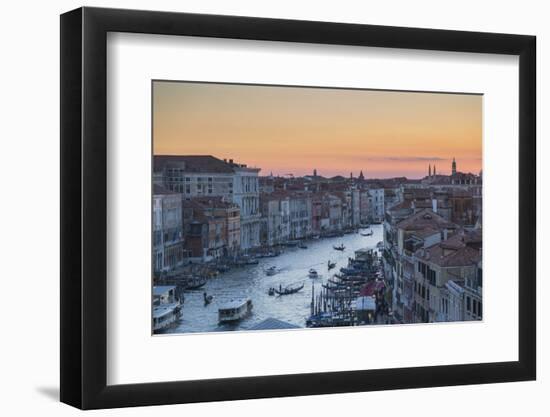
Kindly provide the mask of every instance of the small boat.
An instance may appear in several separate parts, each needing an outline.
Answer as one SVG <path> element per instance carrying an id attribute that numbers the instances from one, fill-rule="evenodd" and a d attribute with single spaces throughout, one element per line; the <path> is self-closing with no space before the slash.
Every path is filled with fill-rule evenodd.
<path id="1" fill-rule="evenodd" d="M 370 232 L 366 233 L 361 233 L 361 237 L 362 236 L 366 237 L 371 236 L 373 235 L 373 231 L 371 229 Z"/>
<path id="2" fill-rule="evenodd" d="M 275 266 L 271 266 L 265 270 L 266 275 L 271 276 L 272 276 L 278 273 L 279 272 L 277 268 Z"/>
<path id="3" fill-rule="evenodd" d="M 382 249 L 384 248 L 384 244 L 383 241 L 379 241 L 376 246 L 378 249 Z"/>
<path id="4" fill-rule="evenodd" d="M 315 269 L 311 268 L 308 273 L 309 278 L 318 278 L 319 276 L 318 272 Z"/>
<path id="5" fill-rule="evenodd" d="M 285 287 L 284 289 L 280 287 L 279 290 L 275 289 L 274 290 L 275 293 L 281 296 L 284 295 L 288 295 L 296 293 L 303 289 L 304 285 L 303 283 L 302 285 L 294 287 L 290 286 Z"/>
<path id="6" fill-rule="evenodd" d="M 338 245 L 340 246 L 333 246 L 333 249 L 339 251 L 343 251 L 345 250 L 345 246 L 342 244 Z"/>
<path id="7" fill-rule="evenodd" d="M 261 253 L 256 255 L 256 258 L 269 258 L 276 257 L 280 255 L 280 252 L 274 251 L 269 251 L 271 252 L 267 252 Z"/>
<path id="8" fill-rule="evenodd" d="M 184 287 L 185 290 L 194 290 L 202 288 L 206 283 L 206 278 L 202 277 L 192 277 L 185 280 Z"/>
<path id="9" fill-rule="evenodd" d="M 301 249 L 308 249 L 308 246 L 304 244 L 301 244 L 297 246 Z"/>
<path id="10" fill-rule="evenodd" d="M 329 260 L 327 264 L 328 271 L 329 270 L 330 270 L 336 267 L 336 262 L 332 262 Z"/>
<path id="11" fill-rule="evenodd" d="M 234 300 L 227 303 L 218 309 L 218 319 L 219 323 L 229 323 L 238 321 L 244 318 L 250 314 L 253 308 L 252 301 L 248 298 L 244 298 L 246 299 Z"/>
<path id="12" fill-rule="evenodd" d="M 204 304 L 205 306 L 211 303 L 213 299 L 213 296 L 211 295 L 207 295 L 207 294 L 205 291 L 203 294 L 204 302 Z"/>
<path id="13" fill-rule="evenodd" d="M 315 235 L 314 236 L 313 234 L 312 239 L 316 240 L 320 239 L 321 236 L 318 234 Z"/>
<path id="14" fill-rule="evenodd" d="M 230 270 L 230 267 L 227 265 L 220 265 L 216 266 L 217 271 L 220 273 L 226 272 Z"/>
<path id="15" fill-rule="evenodd" d="M 270 288 L 268 291 L 268 295 L 270 296 L 274 296 L 275 294 L 275 288 Z"/>

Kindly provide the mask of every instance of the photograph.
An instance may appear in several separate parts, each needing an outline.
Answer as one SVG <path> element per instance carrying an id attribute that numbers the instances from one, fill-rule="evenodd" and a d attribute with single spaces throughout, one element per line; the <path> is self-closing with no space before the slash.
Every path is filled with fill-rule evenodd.
<path id="1" fill-rule="evenodd" d="M 483 320 L 482 271 L 482 94 L 404 91 L 152 80 L 152 330 L 154 334 L 298 329 L 352 326 L 479 321 Z"/>

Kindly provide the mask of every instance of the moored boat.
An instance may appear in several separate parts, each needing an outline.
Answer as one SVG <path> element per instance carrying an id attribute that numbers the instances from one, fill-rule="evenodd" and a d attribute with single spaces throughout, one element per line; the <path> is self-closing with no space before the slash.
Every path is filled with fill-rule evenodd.
<path id="1" fill-rule="evenodd" d="M 173 325 L 178 321 L 182 314 L 181 309 L 182 305 L 180 301 L 176 296 L 176 286 L 153 286 L 153 309 L 152 314 L 153 328 L 153 332 L 156 333 L 160 332 Z"/>
<path id="2" fill-rule="evenodd" d="M 333 246 L 333 249 L 339 251 L 343 251 L 345 250 L 345 246 L 342 244 L 341 244 L 337 246 Z"/>

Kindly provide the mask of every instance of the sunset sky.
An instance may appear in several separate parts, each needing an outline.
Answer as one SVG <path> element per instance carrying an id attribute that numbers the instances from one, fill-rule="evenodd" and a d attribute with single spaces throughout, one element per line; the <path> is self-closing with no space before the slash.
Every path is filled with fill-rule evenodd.
<path id="1" fill-rule="evenodd" d="M 153 89 L 153 139 L 154 155 L 212 155 L 221 159 L 232 158 L 237 162 L 261 168 L 261 175 L 311 174 L 314 168 L 323 176 L 359 174 L 361 170 L 367 178 L 383 178 L 401 176 L 420 178 L 427 174 L 428 164 L 437 165 L 437 173 L 450 174 L 452 157 L 456 158 L 458 171 L 479 173 L 482 162 L 482 95 L 470 95 L 421 93 L 364 90 L 307 88 L 155 81 Z"/>

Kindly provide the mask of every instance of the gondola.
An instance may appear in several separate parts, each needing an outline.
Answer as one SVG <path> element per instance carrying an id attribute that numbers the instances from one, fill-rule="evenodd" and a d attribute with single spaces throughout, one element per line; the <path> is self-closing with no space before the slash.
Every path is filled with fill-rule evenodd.
<path id="1" fill-rule="evenodd" d="M 271 266 L 265 270 L 266 275 L 271 276 L 272 276 L 278 273 L 279 272 L 277 268 L 275 266 Z"/>
<path id="2" fill-rule="evenodd" d="M 207 295 L 207 294 L 205 291 L 203 294 L 204 301 L 204 305 L 206 306 L 212 302 L 213 298 L 213 296 L 211 295 Z"/>
<path id="3" fill-rule="evenodd" d="M 193 278 L 187 279 L 184 285 L 184 289 L 187 290 L 196 290 L 202 288 L 206 283 L 206 278 L 200 277 L 195 277 Z"/>
<path id="4" fill-rule="evenodd" d="M 338 246 L 333 246 L 333 249 L 339 251 L 343 251 L 345 250 L 345 246 L 342 244 Z"/>
<path id="5" fill-rule="evenodd" d="M 327 264 L 328 271 L 329 270 L 330 270 L 336 267 L 336 262 L 330 262 L 330 259 Z"/>
<path id="6" fill-rule="evenodd" d="M 278 289 L 280 290 L 274 289 L 274 292 L 278 295 L 288 295 L 293 294 L 298 292 L 305 287 L 303 283 L 301 286 L 295 287 L 294 288 L 290 287 L 286 287 L 283 289 Z"/>
<path id="7" fill-rule="evenodd" d="M 368 233 L 361 233 L 361 236 L 368 237 L 373 235 L 373 231 L 372 230 Z"/>

